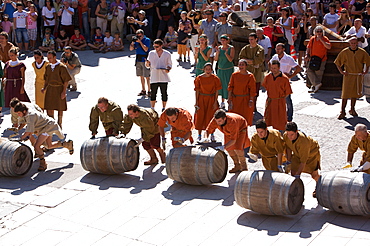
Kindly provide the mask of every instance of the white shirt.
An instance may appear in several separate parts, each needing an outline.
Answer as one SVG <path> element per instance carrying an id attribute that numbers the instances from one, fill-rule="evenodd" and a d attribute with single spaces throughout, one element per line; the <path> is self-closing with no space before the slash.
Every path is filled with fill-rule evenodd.
<path id="1" fill-rule="evenodd" d="M 149 52 L 149 54 L 147 60 L 150 61 L 150 75 L 151 73 L 150 79 L 150 83 L 166 83 L 171 81 L 168 74 L 165 69 L 165 68 L 169 67 L 172 68 L 171 53 L 166 50 L 163 50 L 163 54 L 159 57 L 155 49 Z"/>
<path id="2" fill-rule="evenodd" d="M 104 37 L 104 44 L 105 42 L 107 46 L 111 46 L 114 40 L 113 36 L 108 37 L 110 38 L 106 37 Z"/>
<path id="3" fill-rule="evenodd" d="M 335 13 L 333 14 L 328 13 L 324 16 L 324 20 L 327 22 L 325 23 L 330 25 L 334 24 L 337 21 L 339 20 L 339 15 Z M 334 28 L 328 28 L 331 30 L 336 33 L 337 33 L 337 29 L 336 27 Z"/>
<path id="4" fill-rule="evenodd" d="M 295 1 L 294 4 L 293 2 L 291 6 L 294 13 L 295 12 L 296 12 L 300 14 L 301 15 L 303 15 L 306 10 L 306 4 L 302 3 L 301 4 L 301 9 L 303 10 L 303 14 L 302 11 L 301 13 L 298 7 L 298 5 Z"/>
<path id="5" fill-rule="evenodd" d="M 55 22 L 54 13 L 56 12 L 54 7 L 52 7 L 50 11 L 49 11 L 47 7 L 46 6 L 42 8 L 42 16 L 44 16 L 48 18 L 54 18 L 53 20 L 46 20 L 49 22 L 49 26 L 54 26 L 55 24 Z M 45 21 L 44 22 L 44 26 L 48 26 Z"/>
<path id="6" fill-rule="evenodd" d="M 261 16 L 261 11 L 259 7 L 258 9 L 249 11 L 249 15 L 254 19 L 255 19 Z M 247 4 L 249 8 L 250 7 L 251 7 L 262 3 L 261 2 L 260 0 L 255 0 L 254 2 L 250 1 L 249 0 Z"/>
<path id="7" fill-rule="evenodd" d="M 66 9 L 62 9 L 61 22 L 61 24 L 67 26 L 72 25 L 72 14 L 69 13 Z M 74 9 L 72 7 L 68 7 L 68 10 L 72 12 L 73 13 L 74 13 Z"/>
<path id="8" fill-rule="evenodd" d="M 14 28 L 26 28 L 26 24 L 28 15 L 26 11 L 22 10 L 24 11 L 20 12 L 18 11 L 14 12 L 13 17 L 16 18 L 16 27 Z"/>
<path id="9" fill-rule="evenodd" d="M 267 55 L 268 53 L 268 49 L 272 47 L 271 44 L 271 42 L 268 36 L 264 35 L 265 38 L 260 40 L 259 38 L 258 40 L 258 44 L 262 46 L 264 49 L 264 54 Z"/>
<path id="10" fill-rule="evenodd" d="M 270 63 L 270 65 L 273 60 L 278 60 L 280 63 L 280 71 L 284 73 L 290 74 L 291 70 L 295 67 L 299 65 L 298 64 L 290 55 L 288 55 L 284 52 L 283 58 L 279 59 L 278 54 L 276 54 L 271 58 Z"/>
<path id="11" fill-rule="evenodd" d="M 364 38 L 364 42 L 358 42 L 358 47 L 363 48 L 367 47 L 368 45 L 367 38 L 365 36 L 366 32 L 366 28 L 362 26 L 360 28 L 357 33 L 355 27 L 356 26 L 352 26 L 345 34 L 346 36 L 350 35 L 354 35 L 355 34 L 357 38 L 365 37 Z"/>
<path id="12" fill-rule="evenodd" d="M 319 10 L 318 8 L 317 10 L 317 5 L 315 4 L 320 3 L 320 0 L 308 0 L 305 2 L 309 4 L 309 8 L 310 8 L 312 9 L 314 14 L 317 15 Z"/>

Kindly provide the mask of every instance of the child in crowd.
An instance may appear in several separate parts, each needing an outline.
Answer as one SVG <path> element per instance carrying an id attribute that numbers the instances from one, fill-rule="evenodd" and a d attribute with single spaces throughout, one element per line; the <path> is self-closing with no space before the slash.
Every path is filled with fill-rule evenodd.
<path id="1" fill-rule="evenodd" d="M 44 52 L 51 51 L 49 50 L 54 50 L 55 48 L 55 42 L 53 37 L 51 37 L 51 33 L 50 32 L 46 32 L 44 38 L 42 42 L 42 46 L 39 46 L 39 50 L 40 50 Z"/>
<path id="2" fill-rule="evenodd" d="M 114 39 L 112 45 L 112 50 L 115 51 L 122 51 L 124 50 L 124 46 L 121 37 L 120 39 L 120 34 L 119 32 L 115 32 L 114 37 Z"/>
<path id="3" fill-rule="evenodd" d="M 59 32 L 58 38 L 56 39 L 57 47 L 58 45 L 57 51 L 61 51 L 65 48 L 64 47 L 68 46 L 69 42 L 69 38 L 67 34 L 64 29 L 61 29 Z"/>
<path id="4" fill-rule="evenodd" d="M 189 35 L 186 31 L 185 33 L 185 25 L 181 22 L 180 21 L 179 26 L 178 33 L 177 50 L 179 57 L 177 60 L 178 62 L 182 61 L 182 56 L 184 56 L 184 62 L 186 62 L 186 46 L 189 39 Z"/>
<path id="5" fill-rule="evenodd" d="M 72 36 L 70 40 L 69 45 L 71 47 L 75 50 L 84 50 L 86 48 L 87 44 L 85 39 L 83 35 L 81 34 L 79 29 L 77 27 L 74 31 L 74 35 Z"/>
<path id="6" fill-rule="evenodd" d="M 112 36 L 111 35 L 109 30 L 108 29 L 105 33 L 104 42 L 104 44 L 103 47 L 99 50 L 103 53 L 107 53 L 105 52 L 110 51 L 114 40 Z"/>
<path id="7" fill-rule="evenodd" d="M 3 16 L 3 21 L 1 23 L 2 30 L 10 35 L 12 30 L 12 24 L 9 20 L 9 15 L 5 14 Z"/>
<path id="8" fill-rule="evenodd" d="M 37 33 L 37 22 L 38 14 L 36 10 L 36 8 L 34 4 L 30 4 L 29 7 L 29 9 L 27 21 L 28 22 L 27 29 L 28 34 L 29 38 L 30 46 L 30 50 L 34 50 L 36 45 Z"/>
<path id="9" fill-rule="evenodd" d="M 90 43 L 87 45 L 91 48 L 90 49 L 94 50 L 94 53 L 98 53 L 100 52 L 100 48 L 102 48 L 104 44 L 104 36 L 102 35 L 101 28 L 99 27 L 97 27 L 95 31 L 95 35 L 94 35 L 92 43 Z"/>
<path id="10" fill-rule="evenodd" d="M 168 28 L 168 32 L 166 34 L 164 38 L 164 43 L 163 47 L 166 48 L 171 49 L 175 49 L 177 46 L 177 41 L 178 35 L 177 33 L 172 26 L 169 26 Z"/>

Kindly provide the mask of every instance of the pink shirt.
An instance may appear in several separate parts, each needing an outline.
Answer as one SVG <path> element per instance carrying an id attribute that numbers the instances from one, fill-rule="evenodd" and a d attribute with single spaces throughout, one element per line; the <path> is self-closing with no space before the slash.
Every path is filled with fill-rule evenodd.
<path id="1" fill-rule="evenodd" d="M 35 13 L 28 13 L 27 21 L 28 23 L 28 29 L 36 29 L 37 27 L 37 20 L 35 21 L 32 20 L 30 16 L 32 15 L 33 16 L 37 14 Z"/>
<path id="2" fill-rule="evenodd" d="M 1 22 L 1 24 L 3 31 L 8 32 L 6 33 L 10 33 L 10 31 L 12 24 L 10 21 L 5 21 Z"/>

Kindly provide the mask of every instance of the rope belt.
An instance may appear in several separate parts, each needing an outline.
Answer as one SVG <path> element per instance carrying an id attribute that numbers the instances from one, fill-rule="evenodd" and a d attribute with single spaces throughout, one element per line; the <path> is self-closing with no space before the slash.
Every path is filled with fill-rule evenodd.
<path id="1" fill-rule="evenodd" d="M 218 69 L 221 70 L 228 70 L 233 68 L 235 67 L 222 68 L 219 67 Z"/>
<path id="2" fill-rule="evenodd" d="M 208 94 L 199 92 L 200 95 L 207 96 L 215 96 L 215 93 L 211 94 Z"/>
<path id="3" fill-rule="evenodd" d="M 245 97 L 251 95 L 249 94 L 243 94 L 239 95 L 233 94 L 234 97 Z"/>
<path id="4" fill-rule="evenodd" d="M 19 79 L 6 79 L 6 82 L 10 81 L 9 82 L 13 81 L 13 86 L 16 87 L 16 82 L 20 80 L 21 82 L 22 80 L 22 78 L 17 78 Z"/>
<path id="5" fill-rule="evenodd" d="M 364 76 L 364 74 L 360 73 L 348 73 L 348 75 L 352 75 L 357 76 L 356 82 L 357 88 L 356 92 L 358 93 L 356 94 L 360 96 L 363 95 L 363 87 L 361 86 L 363 82 Z"/>
<path id="6" fill-rule="evenodd" d="M 63 86 L 64 85 L 54 84 L 49 84 L 46 86 L 57 87 Z"/>

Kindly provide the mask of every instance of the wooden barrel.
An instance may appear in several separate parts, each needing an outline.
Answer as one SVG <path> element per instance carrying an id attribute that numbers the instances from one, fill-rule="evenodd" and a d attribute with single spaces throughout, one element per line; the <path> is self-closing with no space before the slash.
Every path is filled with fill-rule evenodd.
<path id="1" fill-rule="evenodd" d="M 235 11 L 237 12 L 232 12 L 230 17 L 232 21 L 233 21 L 239 26 L 243 26 L 245 23 L 252 22 L 253 18 L 250 15 L 248 11 Z"/>
<path id="2" fill-rule="evenodd" d="M 114 137 L 104 137 L 102 138 L 90 139 L 84 142 L 81 147 L 80 156 L 82 167 L 86 170 L 94 173 L 109 174 L 117 174 L 125 172 L 134 170 L 137 168 L 139 161 L 139 149 L 135 147 L 136 141 L 130 139 L 122 138 L 118 139 Z"/>
<path id="3" fill-rule="evenodd" d="M 304 199 L 304 186 L 302 181 L 287 174 L 266 170 L 259 170 L 255 171 L 243 171 L 237 178 L 234 190 L 235 201 L 239 206 L 262 214 L 271 215 L 293 215 L 298 213 L 302 206 Z"/>
<path id="4" fill-rule="evenodd" d="M 235 53 L 234 60 L 233 59 L 234 65 L 236 65 L 237 67 L 239 59 L 239 54 L 241 50 L 244 46 L 248 44 L 248 43 L 241 42 L 235 41 L 233 41 L 232 45 L 233 45 L 235 49 Z"/>
<path id="5" fill-rule="evenodd" d="M 318 202 L 321 206 L 326 207 L 339 213 L 351 215 L 370 215 L 370 175 L 365 173 L 352 173 L 345 171 L 332 171 L 321 175 L 316 187 L 316 194 Z"/>
<path id="6" fill-rule="evenodd" d="M 18 176 L 26 174 L 30 169 L 32 165 L 33 161 L 33 155 L 32 150 L 28 146 L 24 144 L 19 142 L 11 141 L 5 138 L 0 138 L 0 175 L 5 176 Z"/>
<path id="7" fill-rule="evenodd" d="M 370 72 L 364 76 L 363 90 L 363 94 L 367 97 L 370 97 Z"/>
<path id="8" fill-rule="evenodd" d="M 231 35 L 233 42 L 236 41 L 245 43 L 247 43 L 243 45 L 245 45 L 249 43 L 249 34 L 255 32 L 255 29 L 248 28 L 244 28 L 239 26 L 232 26 L 232 33 Z"/>
<path id="9" fill-rule="evenodd" d="M 227 156 L 224 152 L 210 148 L 203 150 L 200 147 L 188 146 L 186 147 L 174 148 L 170 150 L 166 160 L 166 169 L 168 177 L 176 181 L 192 185 L 204 185 L 222 182 L 226 176 L 228 168 Z"/>

